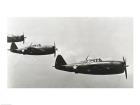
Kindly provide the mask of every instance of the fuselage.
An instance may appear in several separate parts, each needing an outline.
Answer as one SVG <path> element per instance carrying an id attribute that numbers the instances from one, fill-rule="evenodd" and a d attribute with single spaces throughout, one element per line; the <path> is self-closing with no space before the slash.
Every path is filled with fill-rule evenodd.
<path id="1" fill-rule="evenodd" d="M 21 49 L 15 49 L 12 51 L 11 52 L 22 54 L 27 55 L 46 55 L 55 53 L 55 49 L 54 46 L 30 46 L 32 47 L 28 47 Z"/>
<path id="2" fill-rule="evenodd" d="M 102 75 L 115 74 L 119 74 L 124 72 L 123 62 L 121 61 L 103 61 L 99 62 L 95 62 L 79 63 L 64 65 L 62 65 L 58 67 L 56 67 L 57 69 L 70 72 L 80 73 L 87 74 Z"/>

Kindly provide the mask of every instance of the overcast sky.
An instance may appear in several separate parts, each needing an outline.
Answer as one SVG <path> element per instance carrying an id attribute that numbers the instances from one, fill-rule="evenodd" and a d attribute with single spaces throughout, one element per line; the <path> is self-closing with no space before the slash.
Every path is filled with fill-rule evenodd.
<path id="1" fill-rule="evenodd" d="M 108 88 L 115 87 L 113 88 L 124 87 L 133 87 L 133 23 L 132 18 L 40 18 L 8 18 L 8 26 L 7 30 L 8 34 L 20 34 L 24 33 L 27 38 L 24 45 L 22 43 L 17 43 L 18 48 L 29 45 L 32 41 L 34 45 L 35 44 L 39 44 L 45 45 L 43 44 L 53 45 L 54 40 L 58 49 L 57 54 L 61 54 L 63 56 L 67 63 L 72 63 L 80 61 L 85 59 L 87 55 L 90 55 L 90 58 L 96 58 L 100 57 L 105 60 L 107 59 L 114 60 L 122 60 L 123 55 L 127 59 L 127 63 L 129 66 L 127 70 L 128 72 L 128 79 L 125 78 L 125 74 L 109 75 L 96 75 L 78 74 L 57 70 L 53 68 L 55 61 L 54 55 L 33 56 L 29 55 L 21 55 L 8 52 L 8 87 L 34 88 L 59 87 L 81 87 L 90 88 L 94 87 L 99 88 Z M 10 46 L 9 42 L 7 46 Z"/>

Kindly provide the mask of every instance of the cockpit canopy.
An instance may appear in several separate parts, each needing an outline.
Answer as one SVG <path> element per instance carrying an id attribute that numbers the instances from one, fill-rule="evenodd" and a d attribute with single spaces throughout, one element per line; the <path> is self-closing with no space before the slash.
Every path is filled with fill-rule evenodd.
<path id="1" fill-rule="evenodd" d="M 41 44 L 35 44 L 33 45 L 31 46 L 33 47 L 41 47 Z"/>
<path id="2" fill-rule="evenodd" d="M 102 59 L 101 58 L 97 58 L 95 59 L 90 59 L 87 61 L 94 62 L 102 62 Z"/>
<path id="3" fill-rule="evenodd" d="M 94 59 L 86 59 L 85 61 L 81 61 L 81 63 L 85 63 L 96 62 L 102 62 L 102 59 L 101 58 L 98 58 Z"/>

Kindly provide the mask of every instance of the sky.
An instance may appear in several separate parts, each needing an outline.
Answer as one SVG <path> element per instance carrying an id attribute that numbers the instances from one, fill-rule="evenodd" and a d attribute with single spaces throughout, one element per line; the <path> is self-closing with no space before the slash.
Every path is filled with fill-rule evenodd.
<path id="1" fill-rule="evenodd" d="M 55 63 L 55 59 L 54 55 L 47 55 L 37 56 L 27 55 L 23 55 L 12 53 L 8 51 L 8 87 L 11 88 L 132 88 L 133 86 L 133 19 L 126 17 L 67 17 L 20 17 L 16 18 L 8 18 L 7 23 L 7 34 L 15 34 L 19 35 L 24 33 L 26 37 L 25 44 L 21 43 L 16 43 L 19 48 L 30 45 L 30 43 L 36 44 L 49 45 L 53 45 L 55 42 L 58 49 L 57 54 L 61 54 L 63 56 L 67 63 L 73 63 L 78 62 L 84 60 L 89 55 L 90 58 L 100 58 L 104 60 L 122 60 L 123 55 L 126 58 L 128 67 L 127 69 L 128 75 L 128 79 L 125 78 L 125 74 L 109 75 L 97 75 L 77 74 L 69 72 L 58 70 L 52 67 Z M 8 42 L 7 46 L 10 47 L 10 45 Z"/>

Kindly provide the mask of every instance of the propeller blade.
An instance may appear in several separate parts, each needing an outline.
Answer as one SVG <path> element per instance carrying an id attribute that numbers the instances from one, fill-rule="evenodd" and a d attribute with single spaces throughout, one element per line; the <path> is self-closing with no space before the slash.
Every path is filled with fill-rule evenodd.
<path id="1" fill-rule="evenodd" d="M 55 58 L 56 56 L 56 51 L 55 49 L 54 56 Z"/>
<path id="2" fill-rule="evenodd" d="M 25 42 L 25 38 L 23 36 L 23 45 Z"/>
<path id="3" fill-rule="evenodd" d="M 26 38 L 28 37 L 24 37 L 24 31 L 23 33 L 23 45 L 25 42 L 25 38 Z"/>
<path id="4" fill-rule="evenodd" d="M 127 70 L 125 66 L 125 74 L 127 80 Z"/>
<path id="5" fill-rule="evenodd" d="M 126 59 L 123 57 L 124 64 L 126 65 Z"/>
<path id="6" fill-rule="evenodd" d="M 56 46 L 54 41 L 54 58 L 56 55 Z"/>
<path id="7" fill-rule="evenodd" d="M 124 66 L 123 64 L 124 68 L 124 70 L 126 78 L 127 80 L 127 71 L 126 67 L 128 67 L 128 65 L 126 65 L 126 59 L 123 57 Z"/>

